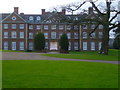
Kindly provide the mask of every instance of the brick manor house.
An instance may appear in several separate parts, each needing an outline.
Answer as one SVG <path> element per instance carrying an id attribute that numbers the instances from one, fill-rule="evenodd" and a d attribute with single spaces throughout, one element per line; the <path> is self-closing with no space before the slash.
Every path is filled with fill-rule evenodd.
<path id="1" fill-rule="evenodd" d="M 102 36 L 102 32 L 103 26 L 101 25 L 100 24 L 96 31 L 89 36 L 89 33 L 95 28 L 95 24 L 88 24 L 78 25 L 74 25 L 71 23 L 64 23 L 52 22 L 48 19 L 53 16 L 51 12 L 46 12 L 45 8 L 41 10 L 42 14 L 28 14 L 20 13 L 19 15 L 19 9 L 18 7 L 14 7 L 14 12 L 12 13 L 2 13 L 2 49 L 5 50 L 34 50 L 34 37 L 36 33 L 40 32 L 44 33 L 45 37 L 45 49 L 50 50 L 58 50 L 60 49 L 59 45 L 59 41 L 60 37 L 63 33 L 66 33 L 68 37 L 69 41 L 69 50 L 86 51 L 95 51 L 100 50 L 102 41 L 101 40 Z M 65 16 L 70 18 L 74 18 L 74 20 L 78 20 L 84 16 L 85 17 L 90 18 L 94 18 L 95 14 L 93 11 L 94 10 L 90 7 L 88 10 L 88 14 L 72 15 L 67 15 L 64 9 L 60 12 L 56 12 L 58 13 Z"/>

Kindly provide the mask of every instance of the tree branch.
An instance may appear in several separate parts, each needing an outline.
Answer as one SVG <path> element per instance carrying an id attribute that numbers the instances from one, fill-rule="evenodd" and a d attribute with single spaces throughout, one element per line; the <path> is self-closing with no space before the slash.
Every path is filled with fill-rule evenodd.
<path id="1" fill-rule="evenodd" d="M 113 22 L 111 21 L 116 18 L 119 13 L 120 15 L 120 11 L 118 12 L 113 16 L 109 22 Z"/>
<path id="2" fill-rule="evenodd" d="M 119 26 L 120 26 L 120 23 L 116 24 L 117 25 L 113 24 L 113 26 L 108 29 L 110 30 Z"/>

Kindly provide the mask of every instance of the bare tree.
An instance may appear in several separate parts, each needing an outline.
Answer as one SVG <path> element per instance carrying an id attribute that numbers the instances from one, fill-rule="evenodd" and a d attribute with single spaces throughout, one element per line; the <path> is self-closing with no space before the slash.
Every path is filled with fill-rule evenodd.
<path id="1" fill-rule="evenodd" d="M 102 24 L 103 26 L 103 31 L 102 46 L 100 52 L 100 54 L 104 54 L 107 55 L 108 53 L 109 47 L 108 49 L 109 38 L 109 34 L 110 30 L 111 30 L 119 26 L 120 24 L 120 23 L 118 23 L 115 21 L 114 21 L 120 12 L 118 9 L 114 8 L 113 9 L 112 2 L 113 4 L 112 0 L 105 0 L 104 3 L 105 4 L 104 8 L 100 9 L 99 7 L 100 6 L 95 4 L 99 1 L 98 0 L 94 1 L 93 0 L 89 0 L 89 2 L 92 6 L 95 11 L 96 15 L 96 17 L 91 19 L 85 18 L 81 21 L 85 21 L 90 23 L 91 22 L 95 22 L 96 24 L 96 26 L 90 34 L 94 32 L 98 28 L 99 24 Z M 65 9 L 73 14 L 73 12 L 81 8 L 82 5 L 83 7 L 83 4 L 87 3 L 85 2 L 84 2 L 78 6 L 74 5 L 68 5 Z"/>

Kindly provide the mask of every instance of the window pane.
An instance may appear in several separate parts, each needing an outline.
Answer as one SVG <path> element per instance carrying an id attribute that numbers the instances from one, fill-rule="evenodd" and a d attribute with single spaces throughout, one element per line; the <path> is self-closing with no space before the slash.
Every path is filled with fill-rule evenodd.
<path id="1" fill-rule="evenodd" d="M 48 25 L 44 25 L 44 30 L 48 30 Z"/>
<path id="2" fill-rule="evenodd" d="M 45 39 L 48 39 L 48 33 L 44 33 Z"/>
<path id="3" fill-rule="evenodd" d="M 4 29 L 8 29 L 8 24 L 4 24 Z"/>
<path id="4" fill-rule="evenodd" d="M 54 30 L 56 29 L 56 25 L 52 25 L 51 29 Z"/>
<path id="5" fill-rule="evenodd" d="M 8 38 L 8 32 L 4 32 L 4 38 Z"/>
<path id="6" fill-rule="evenodd" d="M 4 42 L 4 50 L 8 50 L 8 42 Z"/>
<path id="7" fill-rule="evenodd" d="M 87 42 L 83 42 L 83 50 L 87 50 Z"/>
<path id="8" fill-rule="evenodd" d="M 91 50 L 95 50 L 95 42 L 91 42 Z"/>
<path id="9" fill-rule="evenodd" d="M 74 50 L 78 50 L 78 42 L 74 42 Z"/>
<path id="10" fill-rule="evenodd" d="M 87 32 L 83 32 L 83 39 L 87 39 L 87 36 L 88 38 Z"/>
<path id="11" fill-rule="evenodd" d="M 16 24 L 12 24 L 12 29 L 16 29 Z"/>
<path id="12" fill-rule="evenodd" d="M 63 30 L 64 28 L 64 26 L 63 25 L 59 25 L 59 30 Z"/>
<path id="13" fill-rule="evenodd" d="M 17 37 L 16 32 L 11 32 L 12 34 L 12 38 L 16 38 Z"/>
<path id="14" fill-rule="evenodd" d="M 24 38 L 24 32 L 20 32 L 20 38 Z"/>
<path id="15" fill-rule="evenodd" d="M 24 24 L 20 24 L 19 28 L 20 26 L 20 29 L 24 29 Z"/>
<path id="16" fill-rule="evenodd" d="M 52 39 L 56 39 L 56 32 L 51 32 L 51 37 Z"/>
<path id="17" fill-rule="evenodd" d="M 16 42 L 12 42 L 12 50 L 16 50 Z"/>
<path id="18" fill-rule="evenodd" d="M 20 50 L 24 50 L 24 42 L 20 42 Z"/>

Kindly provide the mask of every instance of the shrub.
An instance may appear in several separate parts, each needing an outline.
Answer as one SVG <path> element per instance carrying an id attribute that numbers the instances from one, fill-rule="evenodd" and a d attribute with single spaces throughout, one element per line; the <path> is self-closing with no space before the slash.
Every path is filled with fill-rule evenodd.
<path id="1" fill-rule="evenodd" d="M 43 33 L 39 33 L 35 35 L 34 42 L 34 49 L 37 50 L 41 50 L 39 51 L 44 50 L 45 46 L 45 38 Z"/>
<path id="2" fill-rule="evenodd" d="M 120 49 L 120 35 L 119 35 L 114 39 L 113 46 L 115 49 Z"/>
<path id="3" fill-rule="evenodd" d="M 63 34 L 60 38 L 60 49 L 63 50 L 68 51 L 68 48 L 69 44 L 68 39 L 66 34 Z"/>

